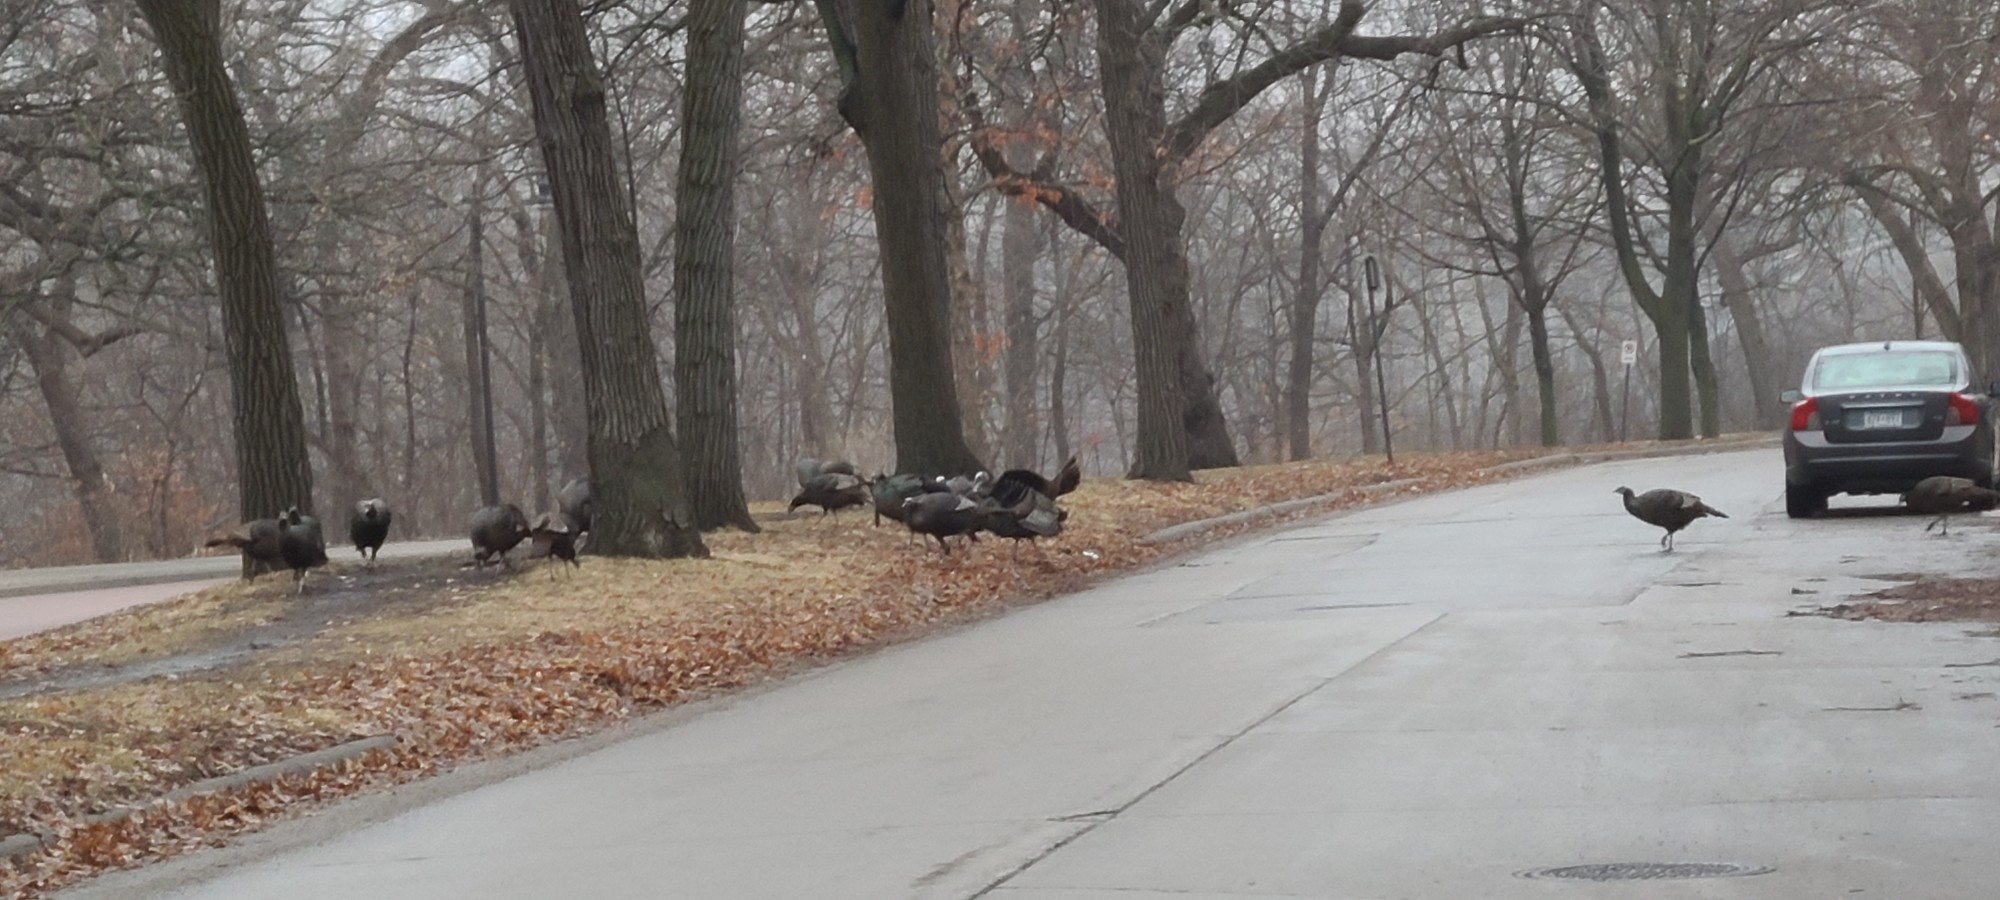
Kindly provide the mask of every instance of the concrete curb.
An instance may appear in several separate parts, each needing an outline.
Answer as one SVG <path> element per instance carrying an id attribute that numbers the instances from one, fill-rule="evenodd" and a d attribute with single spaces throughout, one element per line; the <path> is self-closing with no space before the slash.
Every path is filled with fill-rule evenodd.
<path id="1" fill-rule="evenodd" d="M 312 771 L 321 767 L 346 762 L 373 751 L 393 747 L 399 739 L 392 735 L 381 735 L 356 740 L 282 760 L 253 767 L 229 774 L 199 781 L 174 790 L 140 807 L 122 807 L 83 818 L 85 824 L 99 824 L 127 819 L 151 806 L 177 802 L 198 796 Z M 15 834 L 0 839 L 0 861 L 38 850 L 49 840 L 48 836 L 35 834 Z"/>
<path id="2" fill-rule="evenodd" d="M 1779 446 L 1780 437 L 1760 435 L 1750 439 L 1729 439 L 1664 447 L 1584 452 L 1567 452 L 1498 464 L 1478 471 L 1480 475 L 1533 473 L 1540 470 L 1621 460 L 1699 455 Z M 1366 495 L 1391 491 L 1417 483 L 1420 479 L 1400 479 L 1392 481 L 1290 500 L 1219 516 L 1169 526 L 1138 538 L 1136 543 L 1146 545 L 1174 542 L 1218 528 L 1282 517 L 1298 511 L 1333 502 L 1356 492 Z"/>

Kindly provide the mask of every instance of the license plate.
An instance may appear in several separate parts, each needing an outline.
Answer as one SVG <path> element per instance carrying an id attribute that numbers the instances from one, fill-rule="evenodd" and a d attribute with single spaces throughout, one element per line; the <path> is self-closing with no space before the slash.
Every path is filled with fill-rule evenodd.
<path id="1" fill-rule="evenodd" d="M 1859 428 L 1866 430 L 1903 428 L 1904 424 L 1903 410 L 1871 410 L 1862 412 Z"/>

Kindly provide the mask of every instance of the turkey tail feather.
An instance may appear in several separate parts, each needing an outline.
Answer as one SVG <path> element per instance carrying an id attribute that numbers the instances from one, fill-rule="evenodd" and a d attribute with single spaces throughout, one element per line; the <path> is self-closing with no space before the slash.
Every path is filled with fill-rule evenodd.
<path id="1" fill-rule="evenodd" d="M 1077 457 L 1071 456 L 1062 466 L 1055 480 L 1054 491 L 1054 496 L 1061 496 L 1076 490 L 1080 483 L 1081 477 L 1080 468 Z"/>

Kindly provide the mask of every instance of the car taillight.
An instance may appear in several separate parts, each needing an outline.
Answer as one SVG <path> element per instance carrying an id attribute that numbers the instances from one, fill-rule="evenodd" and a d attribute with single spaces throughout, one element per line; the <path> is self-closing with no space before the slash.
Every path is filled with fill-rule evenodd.
<path id="1" fill-rule="evenodd" d="M 1979 423 L 1979 408 L 1975 401 L 1959 393 L 1952 393 L 1947 396 L 1948 407 L 1945 419 L 1945 425 L 1970 425 Z"/>
<path id="2" fill-rule="evenodd" d="M 1821 430 L 1822 426 L 1818 412 L 1817 398 L 1810 397 L 1796 403 L 1793 407 L 1791 413 L 1791 431 L 1814 431 Z"/>

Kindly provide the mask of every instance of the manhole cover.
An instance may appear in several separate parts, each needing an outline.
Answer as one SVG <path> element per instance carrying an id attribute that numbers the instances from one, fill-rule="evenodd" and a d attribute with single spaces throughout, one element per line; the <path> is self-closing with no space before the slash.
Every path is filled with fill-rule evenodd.
<path id="1" fill-rule="evenodd" d="M 1529 870 L 1518 874 L 1523 878 L 1580 880 L 1601 882 L 1736 877 L 1767 874 L 1774 870 L 1770 867 L 1728 863 L 1660 862 L 1629 862 L 1569 866 Z"/>

